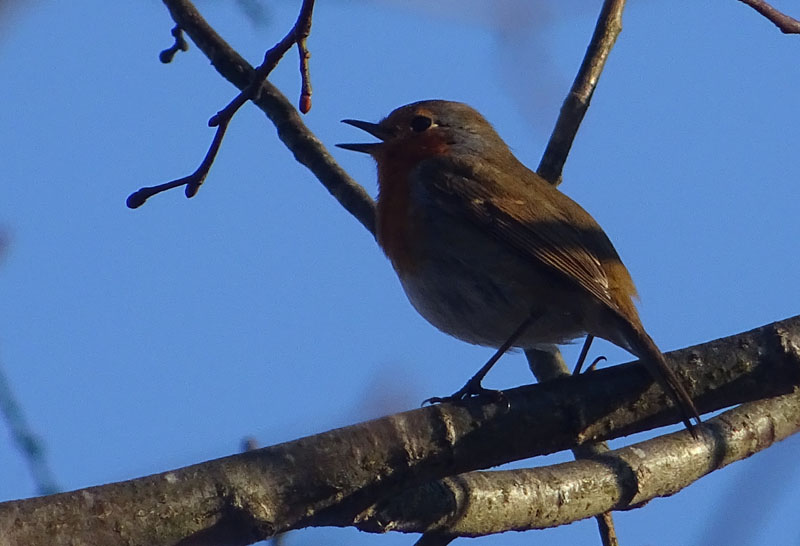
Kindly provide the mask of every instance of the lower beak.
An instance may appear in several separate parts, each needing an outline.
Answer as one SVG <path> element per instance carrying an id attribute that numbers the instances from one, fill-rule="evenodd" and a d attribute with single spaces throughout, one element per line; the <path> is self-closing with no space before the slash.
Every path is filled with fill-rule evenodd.
<path id="1" fill-rule="evenodd" d="M 334 146 L 348 150 L 360 152 L 370 154 L 374 151 L 379 147 L 381 143 L 339 143 Z"/>
<path id="2" fill-rule="evenodd" d="M 379 124 L 357 120 L 346 119 L 341 121 L 363 130 L 382 141 L 386 140 L 391 135 L 384 127 Z M 370 154 L 383 144 L 379 142 L 377 143 L 356 143 L 336 144 L 336 146 L 345 149 Z"/>

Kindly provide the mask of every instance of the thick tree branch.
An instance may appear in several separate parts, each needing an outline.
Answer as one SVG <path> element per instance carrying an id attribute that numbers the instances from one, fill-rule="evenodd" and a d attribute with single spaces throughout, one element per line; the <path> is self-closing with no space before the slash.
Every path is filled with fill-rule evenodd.
<path id="1" fill-rule="evenodd" d="M 457 405 L 445 404 L 411 411 L 282 444 L 139 479 L 62 494 L 0 504 L 0 544 L 84 544 L 101 545 L 248 544 L 280 532 L 309 525 L 336 525 L 355 520 L 369 507 L 406 489 L 429 481 L 631 433 L 678 421 L 678 413 L 665 407 L 669 400 L 641 365 L 628 364 L 508 391 L 504 402 L 483 404 L 476 400 Z M 669 361 L 686 380 L 701 412 L 708 412 L 746 401 L 786 394 L 800 384 L 800 316 L 738 335 L 667 354 Z M 689 460 L 702 443 L 680 443 L 669 453 L 673 461 Z M 713 426 L 702 425 L 701 434 L 717 434 Z"/>
<path id="2" fill-rule="evenodd" d="M 399 531 L 416 533 L 445 531 L 456 536 L 478 536 L 514 530 L 519 531 L 552 527 L 590 517 L 603 512 L 635 508 L 657 497 L 670 496 L 706 475 L 731 463 L 748 457 L 800 431 L 800 388 L 791 394 L 742 405 L 704 423 L 702 436 L 698 442 L 686 431 L 673 433 L 600 455 L 554 466 L 521 470 L 468 473 L 434 482 L 408 490 L 367 510 L 357 525 L 360 529 L 373 532 Z M 684 453 L 677 465 L 675 453 Z"/>

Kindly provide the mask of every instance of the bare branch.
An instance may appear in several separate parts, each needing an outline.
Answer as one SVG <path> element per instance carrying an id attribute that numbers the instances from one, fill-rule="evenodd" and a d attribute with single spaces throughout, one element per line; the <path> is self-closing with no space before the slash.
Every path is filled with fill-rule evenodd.
<path id="1" fill-rule="evenodd" d="M 669 400 L 641 365 L 629 364 L 507 391 L 503 402 L 446 404 L 406 412 L 282 444 L 134 480 L 55 495 L 0 504 L 0 537 L 14 544 L 48 544 L 161 545 L 211 543 L 248 544 L 291 529 L 313 525 L 341 525 L 358 522 L 368 508 L 411 487 L 445 477 L 653 428 L 680 419 L 677 412 L 665 407 Z M 787 394 L 800 384 L 800 316 L 748 332 L 667 354 L 671 365 L 690 364 L 681 370 L 702 412 L 712 411 L 745 401 Z M 696 442 L 678 434 L 668 457 L 674 464 L 723 437 L 714 424 L 699 427 L 704 440 Z M 605 454 L 572 464 L 607 466 Z M 668 495 L 674 467 L 661 479 Z M 774 427 L 784 427 L 778 420 L 783 407 L 775 407 Z M 645 500 L 628 494 L 626 505 Z"/>
<path id="2" fill-rule="evenodd" d="M 622 28 L 622 13 L 626 0 L 605 0 L 592 37 L 580 68 L 567 97 L 562 105 L 559 116 L 537 170 L 542 177 L 556 185 L 560 184 L 564 165 L 578 130 L 587 110 L 608 56 Z"/>
<path id="3" fill-rule="evenodd" d="M 187 197 L 193 197 L 207 176 L 218 152 L 231 118 L 228 118 L 221 122 L 218 126 L 211 144 L 203 160 L 196 170 L 188 176 L 155 186 L 141 188 L 129 196 L 126 201 L 126 205 L 130 208 L 134 209 L 144 204 L 148 198 L 167 190 L 183 186 L 185 186 L 185 192 Z"/>
<path id="4" fill-rule="evenodd" d="M 33 432 L 14 394 L 3 369 L 0 366 L 0 414 L 6 423 L 11 441 L 15 444 L 29 468 L 38 494 L 45 495 L 55 493 L 60 490 L 58 486 L 47 459 L 45 446 L 40 437 Z"/>
<path id="5" fill-rule="evenodd" d="M 310 109 L 310 78 L 308 66 L 309 55 L 306 44 L 310 31 L 314 4 L 314 0 L 303 0 L 300 12 L 294 25 L 282 40 L 266 52 L 263 62 L 254 72 L 250 82 L 229 104 L 209 120 L 209 126 L 218 127 L 211 145 L 199 167 L 191 175 L 156 186 L 142 188 L 129 196 L 126 203 L 129 208 L 138 208 L 150 197 L 167 190 L 184 185 L 186 197 L 190 198 L 195 195 L 206 178 L 215 159 L 228 126 L 233 117 L 242 105 L 253 98 L 284 55 L 296 43 L 301 55 L 301 76 L 302 80 L 301 109 L 305 107 L 304 114 Z M 173 35 L 182 40 L 179 24 L 173 30 Z M 168 6 L 171 0 L 164 0 Z M 174 30 L 178 29 L 177 36 Z"/>
<path id="6" fill-rule="evenodd" d="M 350 214 L 358 220 L 374 235 L 375 229 L 375 203 L 366 191 L 340 167 L 315 135 L 305 125 L 296 109 L 277 88 L 268 81 L 264 81 L 252 102 L 265 112 L 277 129 L 279 137 L 292 153 L 297 161 L 307 167 Z M 164 0 L 174 20 L 208 58 L 221 75 L 242 91 L 254 80 L 254 68 L 215 32 L 189 0 Z"/>
<path id="7" fill-rule="evenodd" d="M 781 12 L 763 0 L 739 0 L 743 3 L 751 7 L 774 24 L 780 30 L 785 34 L 800 34 L 800 21 Z"/>
<path id="8" fill-rule="evenodd" d="M 311 108 L 311 89 L 309 63 L 310 53 L 307 47 L 307 39 L 310 34 L 312 18 L 309 11 L 308 17 L 299 21 L 299 24 L 296 29 L 296 35 L 295 39 L 298 49 L 300 61 L 301 85 L 301 92 L 298 109 L 304 114 L 308 113 Z"/>
<path id="9" fill-rule="evenodd" d="M 612 513 L 609 511 L 595 517 L 598 524 L 598 530 L 600 534 L 602 546 L 619 546 L 619 541 L 616 533 Z"/>
<path id="10" fill-rule="evenodd" d="M 635 508 L 657 497 L 670 496 L 706 475 L 731 463 L 748 457 L 800 431 L 800 388 L 791 394 L 743 405 L 704 423 L 700 441 L 695 441 L 687 431 L 677 432 L 593 457 L 552 466 L 521 470 L 466 473 L 409 490 L 369 510 L 358 526 L 366 531 L 446 532 L 452 535 L 473 537 L 513 530 L 519 531 L 552 527 L 590 517 L 603 512 Z M 680 463 L 676 465 L 676 454 L 680 454 Z"/>
<path id="11" fill-rule="evenodd" d="M 159 53 L 159 59 L 162 63 L 167 64 L 171 62 L 178 51 L 188 51 L 188 44 L 184 38 L 182 31 L 177 25 L 170 31 L 175 40 L 173 45 Z"/>

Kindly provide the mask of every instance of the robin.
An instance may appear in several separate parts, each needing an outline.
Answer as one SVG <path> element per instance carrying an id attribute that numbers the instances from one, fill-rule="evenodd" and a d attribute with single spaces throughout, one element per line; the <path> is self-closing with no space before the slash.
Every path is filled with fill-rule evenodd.
<path id="1" fill-rule="evenodd" d="M 470 343 L 499 348 L 497 352 L 463 388 L 447 399 L 461 399 L 490 392 L 481 386 L 482 379 L 500 356 L 511 347 L 546 349 L 587 334 L 605 339 L 636 355 L 676 403 L 688 430 L 693 431 L 692 419 L 701 420 L 690 396 L 642 325 L 632 299 L 638 295 L 630 275 L 601 226 L 580 206 L 520 162 L 486 119 L 467 104 L 440 100 L 426 100 L 399 107 L 378 123 L 353 120 L 342 120 L 376 137 L 380 142 L 337 146 L 371 155 L 377 163 L 379 189 L 376 218 L 377 241 L 391 262 L 412 305 L 427 320 L 442 331 Z"/>

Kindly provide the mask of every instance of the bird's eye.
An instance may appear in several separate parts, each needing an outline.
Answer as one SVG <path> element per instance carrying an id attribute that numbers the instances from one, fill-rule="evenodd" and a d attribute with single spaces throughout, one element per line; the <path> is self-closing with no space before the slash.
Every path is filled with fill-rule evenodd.
<path id="1" fill-rule="evenodd" d="M 418 115 L 411 119 L 410 125 L 411 129 L 416 132 L 423 132 L 432 126 L 433 121 L 430 117 L 423 115 Z"/>

